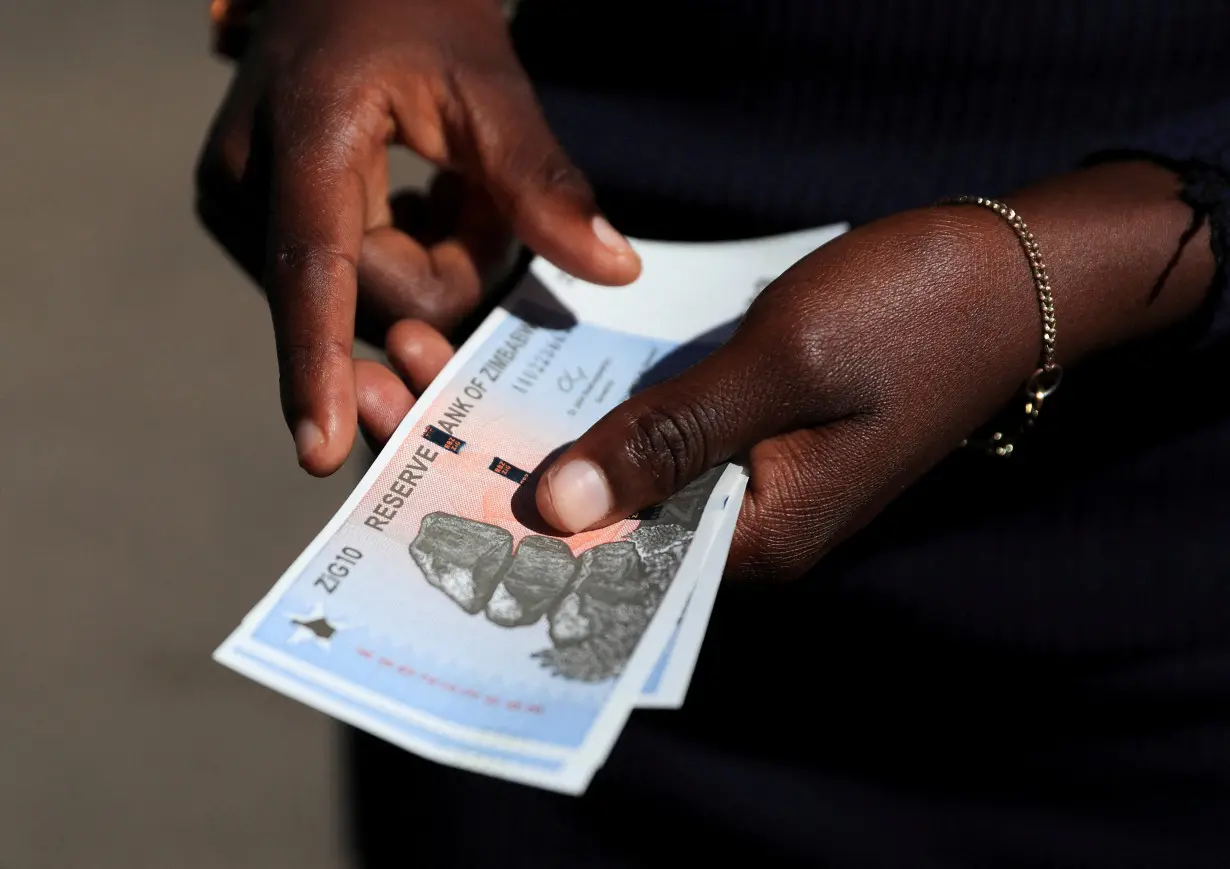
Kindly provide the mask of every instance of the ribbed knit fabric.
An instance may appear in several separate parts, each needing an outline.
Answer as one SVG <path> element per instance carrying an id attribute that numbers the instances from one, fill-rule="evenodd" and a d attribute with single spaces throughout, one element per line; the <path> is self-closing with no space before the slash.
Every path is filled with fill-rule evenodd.
<path id="1" fill-rule="evenodd" d="M 1201 130 L 1185 125 L 1180 147 L 1226 147 L 1227 112 L 1203 115 L 1225 97 L 1221 61 L 1230 30 L 1230 6 L 1206 0 L 1051 0 L 1006 4 L 977 0 L 824 2 L 820 0 L 627 0 L 602 6 L 557 0 L 525 0 L 515 27 L 522 54 L 556 129 L 575 158 L 604 184 L 722 206 L 733 202 L 773 220 L 863 220 L 899 208 L 927 203 L 958 185 L 999 191 L 1070 166 L 1084 154 L 1193 111 L 1205 121 Z"/>
<path id="2" fill-rule="evenodd" d="M 684 710 L 634 714 L 607 766 L 581 801 L 434 768 L 361 736 L 354 742 L 357 837 L 371 866 L 680 866 L 723 859 L 758 866 L 889 867 L 1230 867 L 1230 344 L 1224 303 L 1220 322 L 1203 322 L 1204 353 L 1184 341 L 1130 348 L 1070 372 L 1042 422 L 1010 463 L 954 456 L 804 579 L 782 588 L 723 588 Z M 681 239 L 750 236 L 841 220 L 858 223 L 953 193 L 1000 194 L 1112 148 L 1143 149 L 1158 159 L 1203 167 L 1192 195 L 1216 211 L 1225 189 L 1214 182 L 1230 169 L 1230 3 L 1192 0 L 618 0 L 524 0 L 513 32 L 554 131 L 597 186 L 604 210 L 629 234 Z"/>
<path id="3" fill-rule="evenodd" d="M 1230 171 L 1230 104 L 1223 53 L 1230 44 L 1230 4 L 1209 0 L 1038 0 L 1028 3 L 803 0 L 629 0 L 601 8 L 565 0 L 525 0 L 514 28 L 521 52 L 557 136 L 599 186 L 608 210 L 630 234 L 674 238 L 746 235 L 835 221 L 858 223 L 959 192 L 1002 193 L 1043 176 L 1073 168 L 1091 152 L 1119 148 L 1149 151 L 1172 159 L 1199 160 Z"/>

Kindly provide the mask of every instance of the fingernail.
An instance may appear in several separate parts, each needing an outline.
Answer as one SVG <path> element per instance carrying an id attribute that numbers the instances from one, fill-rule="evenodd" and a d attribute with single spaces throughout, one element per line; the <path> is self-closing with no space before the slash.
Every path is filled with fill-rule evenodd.
<path id="1" fill-rule="evenodd" d="M 595 235 L 608 249 L 617 254 L 624 255 L 633 253 L 631 246 L 622 234 L 618 232 L 605 217 L 598 215 L 593 218 L 592 228 Z"/>
<path id="2" fill-rule="evenodd" d="M 547 477 L 551 503 L 560 521 L 568 531 L 577 532 L 584 530 L 609 514 L 613 506 L 613 499 L 602 471 L 591 462 L 584 460 L 572 460 Z"/>
<path id="3" fill-rule="evenodd" d="M 294 437 L 297 453 L 301 462 L 309 457 L 324 444 L 324 436 L 320 427 L 311 420 L 302 420 L 296 428 Z"/>

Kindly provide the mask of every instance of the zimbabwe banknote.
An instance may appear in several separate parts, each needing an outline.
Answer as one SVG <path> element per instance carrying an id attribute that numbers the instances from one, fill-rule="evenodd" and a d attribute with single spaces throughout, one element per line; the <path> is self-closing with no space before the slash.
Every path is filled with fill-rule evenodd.
<path id="1" fill-rule="evenodd" d="M 298 700 L 431 759 L 568 793 L 582 793 L 636 705 L 677 706 L 682 703 L 724 563 L 745 479 L 739 467 L 717 467 L 667 500 L 607 528 L 564 537 L 545 526 L 534 508 L 534 488 L 541 466 L 630 393 L 685 368 L 721 344 L 760 288 L 795 261 L 845 228 L 830 227 L 767 239 L 716 244 L 635 243 L 644 263 L 643 277 L 627 288 L 587 285 L 536 259 L 522 282 L 476 331 L 414 407 L 347 502 L 214 655 L 219 662 Z"/>

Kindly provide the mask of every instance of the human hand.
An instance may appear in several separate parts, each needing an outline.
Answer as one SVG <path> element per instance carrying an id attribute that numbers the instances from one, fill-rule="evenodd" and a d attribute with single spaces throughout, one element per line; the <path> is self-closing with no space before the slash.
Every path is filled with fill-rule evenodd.
<path id="1" fill-rule="evenodd" d="M 540 513 L 555 528 L 573 532 L 610 523 L 666 498 L 705 470 L 727 460 L 741 461 L 751 477 L 727 567 L 732 577 L 788 579 L 802 574 L 949 453 L 1015 395 L 1036 367 L 1042 340 L 1038 304 L 1028 264 L 1011 229 L 996 215 L 975 206 L 957 206 L 902 213 L 848 233 L 799 262 L 763 291 L 728 344 L 681 375 L 632 397 L 593 426 L 547 469 L 536 492 Z M 1066 366 L 1100 348 L 1121 344 L 1182 321 L 1199 308 L 1213 272 L 1207 230 L 1186 243 L 1190 211 L 1176 196 L 1176 177 L 1156 165 L 1128 163 L 1087 170 L 1041 183 L 1011 199 L 1039 240 L 1055 289 L 1061 363 Z"/>
<path id="2" fill-rule="evenodd" d="M 908 213 L 847 233 L 797 263 L 761 293 L 730 340 L 706 359 L 672 379 L 634 395 L 593 426 L 550 466 L 536 490 L 539 510 L 550 525 L 568 533 L 604 525 L 663 500 L 709 468 L 731 459 L 746 464 L 750 478 L 727 568 L 733 575 L 751 578 L 794 578 L 869 519 L 914 479 L 956 447 L 968 432 L 990 416 L 1026 379 L 1037 356 L 1039 330 L 1030 279 L 1010 231 L 967 210 L 943 215 Z"/>
<path id="3" fill-rule="evenodd" d="M 451 359 L 455 350 L 447 339 L 434 328 L 421 321 L 406 319 L 399 322 L 389 329 L 383 349 L 392 369 L 369 359 L 355 359 L 354 367 L 360 430 L 373 453 L 379 453 L 417 399 Z"/>
<path id="4" fill-rule="evenodd" d="M 636 278 L 641 264 L 633 251 L 597 212 L 589 186 L 551 135 L 509 42 L 500 5 L 494 0 L 271 0 L 212 127 L 197 170 L 198 210 L 204 224 L 236 260 L 266 288 L 272 313 L 281 379 L 283 409 L 304 469 L 323 476 L 342 466 L 356 434 L 357 389 L 376 389 L 386 402 L 382 410 L 407 408 L 413 397 L 393 374 L 351 360 L 355 332 L 379 345 L 387 328 L 409 317 L 416 341 L 391 334 L 391 346 L 426 345 L 437 357 L 448 344 L 440 334 L 425 338 L 427 327 L 446 333 L 477 305 L 488 268 L 505 260 L 513 235 L 562 269 L 595 284 L 623 284 Z M 446 171 L 429 201 L 427 221 L 400 221 L 388 191 L 387 146 L 401 143 Z"/>

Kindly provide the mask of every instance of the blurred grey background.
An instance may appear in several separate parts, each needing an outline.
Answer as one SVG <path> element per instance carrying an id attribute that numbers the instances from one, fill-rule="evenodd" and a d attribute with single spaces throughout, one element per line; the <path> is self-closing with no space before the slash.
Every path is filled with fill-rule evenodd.
<path id="1" fill-rule="evenodd" d="M 204 130 L 229 78 L 229 69 L 208 55 L 208 0 L 3 0 L 0 9 L 0 429 L 0 869 L 165 869 L 347 866 L 341 838 L 336 727 L 324 717 L 214 665 L 209 655 L 340 504 L 361 469 L 357 461 L 331 480 L 313 480 L 299 470 L 279 412 L 271 330 L 263 301 L 198 227 L 192 213 L 191 173 Z M 399 167 L 403 180 L 422 175 L 407 159 Z"/>

